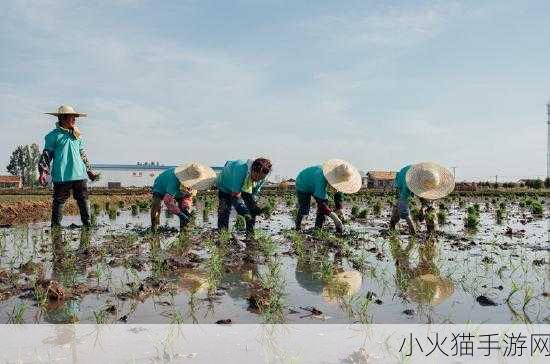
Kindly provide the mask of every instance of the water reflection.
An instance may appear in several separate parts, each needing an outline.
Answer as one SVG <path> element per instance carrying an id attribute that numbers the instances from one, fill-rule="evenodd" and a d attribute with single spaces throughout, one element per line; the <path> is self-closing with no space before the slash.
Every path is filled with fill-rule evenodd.
<path id="1" fill-rule="evenodd" d="M 390 243 L 391 253 L 394 259 L 396 271 L 395 278 L 396 286 L 401 293 L 401 296 L 420 304 L 425 304 L 433 306 L 439 305 L 454 293 L 454 286 L 452 281 L 441 276 L 438 266 L 434 261 L 437 255 L 437 241 L 433 236 L 417 244 L 414 239 L 409 240 L 406 246 L 403 247 L 400 240 L 396 238 L 390 239 Z M 414 267 L 410 261 L 412 252 L 416 246 L 418 250 L 418 264 Z"/>

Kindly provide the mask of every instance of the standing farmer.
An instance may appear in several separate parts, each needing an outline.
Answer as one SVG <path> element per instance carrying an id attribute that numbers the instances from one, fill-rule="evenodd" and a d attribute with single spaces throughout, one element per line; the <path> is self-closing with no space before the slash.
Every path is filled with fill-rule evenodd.
<path id="1" fill-rule="evenodd" d="M 334 221 L 337 232 L 341 233 L 343 229 L 341 218 L 343 217 L 342 210 L 342 193 L 350 194 L 355 193 L 361 188 L 362 180 L 360 175 L 356 168 L 348 162 L 336 159 L 326 160 L 322 165 L 309 167 L 301 171 L 296 178 L 296 191 L 298 203 L 298 213 L 296 219 L 296 230 L 300 231 L 303 217 L 308 215 L 310 210 L 311 197 L 315 198 L 317 205 L 317 213 L 315 223 L 315 228 L 322 228 L 327 215 Z M 328 205 L 328 195 L 327 191 L 329 184 L 337 191 L 334 196 L 335 208 L 333 212 Z"/>
<path id="2" fill-rule="evenodd" d="M 51 223 L 51 227 L 59 227 L 61 223 L 64 205 L 70 194 L 71 190 L 79 208 L 82 224 L 86 227 L 90 226 L 90 218 L 88 201 L 87 178 L 93 181 L 97 180 L 100 175 L 92 171 L 91 166 L 84 149 L 84 141 L 80 132 L 76 125 L 76 118 L 88 116 L 84 113 L 76 112 L 71 106 L 63 105 L 58 108 L 57 112 L 45 113 L 47 114 L 57 116 L 58 120 L 54 129 L 45 136 L 45 146 L 38 165 L 39 173 L 39 181 L 41 185 L 46 185 L 46 177 L 51 174 L 53 185 L 53 197 Z M 50 164 L 53 160 L 53 164 L 50 171 Z"/>
<path id="3" fill-rule="evenodd" d="M 224 167 L 220 173 L 217 181 L 219 201 L 218 210 L 218 230 L 228 229 L 229 222 L 229 218 L 232 207 L 234 207 L 237 213 L 244 216 L 246 223 L 246 232 L 249 237 L 253 237 L 255 223 L 256 217 L 265 211 L 257 206 L 256 199 L 272 168 L 270 160 L 263 158 L 258 158 L 254 160 L 241 160 L 227 161 Z"/>
<path id="4" fill-rule="evenodd" d="M 420 198 L 423 206 L 422 211 L 427 210 L 435 216 L 435 211 L 431 211 L 428 205 L 432 205 L 431 210 L 433 210 L 433 201 L 444 197 L 453 191 L 455 184 L 453 174 L 446 168 L 433 162 L 425 162 L 407 166 L 400 170 L 397 175 L 394 184 L 397 189 L 398 194 L 398 198 L 393 210 L 390 225 L 390 229 L 395 229 L 395 226 L 401 218 L 406 219 L 411 235 L 416 235 L 416 228 L 410 216 L 409 205 L 410 198 L 414 194 Z M 430 225 L 428 230 L 435 230 L 436 224 Z"/>
<path id="5" fill-rule="evenodd" d="M 170 212 L 180 218 L 180 229 L 184 228 L 191 219 L 190 211 L 193 202 L 193 198 L 196 194 L 197 190 L 206 190 L 215 185 L 216 179 L 216 173 L 212 168 L 198 163 L 191 163 L 189 164 L 168 169 L 163 172 L 155 179 L 153 187 L 153 196 L 151 206 L 151 228 L 154 233 L 160 222 L 160 214 L 162 201 Z"/>

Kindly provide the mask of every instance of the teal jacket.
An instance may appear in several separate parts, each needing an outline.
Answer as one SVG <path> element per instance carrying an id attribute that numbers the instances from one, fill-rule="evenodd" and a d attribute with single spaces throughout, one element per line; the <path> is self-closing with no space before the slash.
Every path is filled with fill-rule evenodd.
<path id="1" fill-rule="evenodd" d="M 327 200 L 328 198 L 327 190 L 328 184 L 323 172 L 322 166 L 318 165 L 316 166 L 308 167 L 300 172 L 296 178 L 296 189 L 297 191 L 311 194 L 317 198 L 324 200 Z"/>
<path id="2" fill-rule="evenodd" d="M 403 201 L 408 201 L 411 196 L 412 196 L 412 192 L 409 189 L 406 182 L 406 177 L 407 173 L 411 167 L 411 165 L 406 165 L 408 166 L 403 167 L 397 174 L 394 181 L 394 187 L 398 190 L 399 194 L 399 199 Z"/>
<path id="3" fill-rule="evenodd" d="M 227 161 L 218 176 L 217 182 L 217 186 L 219 190 L 225 193 L 233 193 L 242 192 L 245 181 L 250 173 L 250 168 L 253 161 L 251 160 L 236 160 L 232 161 Z M 263 179 L 254 183 L 252 190 L 252 195 L 257 195 L 267 180 L 267 176 Z"/>
<path id="4" fill-rule="evenodd" d="M 44 149 L 48 151 L 53 158 L 53 164 L 51 170 L 52 179 L 54 183 L 81 180 L 87 179 L 87 170 L 80 151 L 84 149 L 84 142 L 81 136 L 78 140 L 70 133 L 60 128 L 56 128 L 46 135 L 45 140 L 45 145 Z"/>

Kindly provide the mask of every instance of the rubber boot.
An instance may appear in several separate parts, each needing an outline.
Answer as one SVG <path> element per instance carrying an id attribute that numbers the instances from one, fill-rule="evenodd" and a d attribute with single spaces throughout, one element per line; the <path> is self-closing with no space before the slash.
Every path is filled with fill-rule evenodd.
<path id="1" fill-rule="evenodd" d="M 89 204 L 87 199 L 77 199 L 77 204 L 79 208 L 81 219 L 83 226 L 87 227 L 91 227 L 90 218 L 89 208 Z"/>
<path id="2" fill-rule="evenodd" d="M 315 224 L 315 228 L 321 229 L 323 226 L 326 218 L 324 214 L 319 212 L 318 212 L 316 216 Z"/>
<path id="3" fill-rule="evenodd" d="M 51 225 L 52 229 L 61 226 L 61 221 L 63 216 L 63 212 L 64 204 L 66 203 L 61 203 L 57 201 L 54 199 L 52 203 L 52 208 Z"/>
<path id="4" fill-rule="evenodd" d="M 295 226 L 295 230 L 297 231 L 301 231 L 302 220 L 303 220 L 304 215 L 303 215 L 298 212 L 297 217 L 296 215 Z"/>

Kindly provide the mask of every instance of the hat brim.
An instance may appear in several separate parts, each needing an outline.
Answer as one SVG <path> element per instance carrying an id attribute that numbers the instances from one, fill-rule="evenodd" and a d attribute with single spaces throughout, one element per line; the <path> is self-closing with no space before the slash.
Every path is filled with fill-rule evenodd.
<path id="1" fill-rule="evenodd" d="M 362 179 L 360 174 L 356 168 L 350 163 L 346 161 L 337 159 L 331 159 L 324 162 L 322 166 L 323 173 L 329 184 L 338 191 L 344 193 L 348 194 L 352 194 L 358 192 L 362 186 Z M 334 173 L 335 168 L 343 164 L 347 165 L 352 171 L 352 176 L 348 181 L 338 182 L 338 181 Z"/>
<path id="2" fill-rule="evenodd" d="M 447 196 L 454 190 L 455 184 L 454 176 L 452 174 L 447 168 L 432 162 L 426 162 L 420 163 L 411 166 L 411 168 L 407 171 L 406 178 L 407 187 L 416 195 L 421 198 L 432 200 L 439 199 Z M 419 176 L 422 170 L 431 170 L 438 174 L 440 178 L 440 181 L 438 186 L 434 188 L 426 188 L 421 184 Z"/>
<path id="3" fill-rule="evenodd" d="M 196 190 L 201 191 L 207 190 L 211 188 L 216 184 L 217 176 L 216 172 L 208 166 L 195 162 L 184 165 L 176 167 L 174 172 L 181 184 L 188 188 Z M 197 164 L 201 166 L 204 172 L 203 176 L 196 178 L 188 174 L 188 168 L 193 164 Z"/>
<path id="4" fill-rule="evenodd" d="M 72 113 L 61 113 L 54 112 L 50 113 L 44 113 L 46 114 L 55 116 L 66 115 L 73 115 L 77 117 L 86 117 L 87 115 L 87 113 L 76 113 L 78 112 Z"/>
<path id="5" fill-rule="evenodd" d="M 433 274 L 426 274 L 417 277 L 411 280 L 407 294 L 413 301 L 420 303 L 429 304 L 433 306 L 438 305 L 451 296 L 454 292 L 454 286 L 452 281 L 440 277 Z"/>

